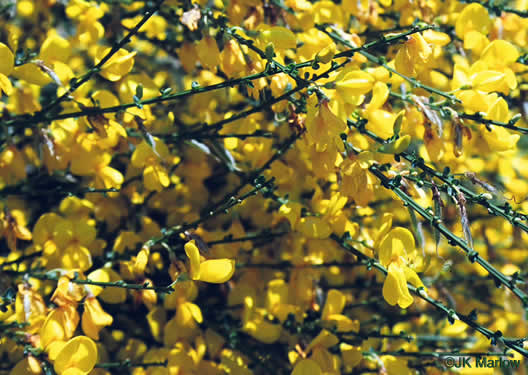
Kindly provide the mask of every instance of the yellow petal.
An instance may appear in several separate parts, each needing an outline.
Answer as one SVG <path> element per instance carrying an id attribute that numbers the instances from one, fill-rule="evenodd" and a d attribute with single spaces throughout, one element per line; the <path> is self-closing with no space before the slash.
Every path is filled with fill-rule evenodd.
<path id="1" fill-rule="evenodd" d="M 131 71 L 134 64 L 135 51 L 130 53 L 124 49 L 119 49 L 103 66 L 100 75 L 107 79 L 111 81 L 117 81 L 127 74 Z M 101 49 L 101 48 L 95 59 L 95 63 L 98 64 L 107 54 L 112 48 Z"/>
<path id="2" fill-rule="evenodd" d="M 13 87 L 11 83 L 11 82 L 7 76 L 1 73 L 0 74 L 0 95 L 2 91 L 3 92 L 8 96 L 10 96 L 13 92 Z"/>
<path id="3" fill-rule="evenodd" d="M 382 292 L 385 299 L 390 305 L 398 304 L 402 308 L 406 308 L 412 304 L 413 299 L 409 292 L 404 272 L 398 265 L 393 262 L 389 265 L 387 277 L 384 283 Z"/>
<path id="4" fill-rule="evenodd" d="M 451 39 L 448 34 L 441 32 L 440 32 L 433 30 L 427 30 L 423 32 L 423 37 L 428 43 L 433 44 L 439 46 L 444 46 L 450 43 Z"/>
<path id="5" fill-rule="evenodd" d="M 505 74 L 501 72 L 496 71 L 486 70 L 478 73 L 473 77 L 472 84 L 475 89 L 480 90 L 486 92 L 496 91 L 503 92 L 508 88 L 505 84 Z"/>
<path id="6" fill-rule="evenodd" d="M 61 37 L 56 33 L 51 33 L 42 44 L 40 51 L 39 58 L 45 62 L 46 64 L 50 64 L 54 61 L 58 60 L 63 62 L 67 62 L 72 50 L 69 42 Z"/>
<path id="7" fill-rule="evenodd" d="M 199 307 L 195 304 L 189 302 L 185 302 L 182 306 L 188 309 L 191 315 L 197 323 L 201 323 L 203 322 L 203 318 L 202 313 Z"/>
<path id="8" fill-rule="evenodd" d="M 487 9 L 481 5 L 477 3 L 473 3 L 466 6 L 460 14 L 457 19 L 455 29 L 456 33 L 459 38 L 464 39 L 466 34 L 470 31 L 475 30 L 480 32 L 486 35 L 488 32 L 491 25 L 491 20 L 488 13 Z"/>
<path id="9" fill-rule="evenodd" d="M 414 286 L 418 288 L 419 287 L 425 287 L 423 283 L 416 272 L 412 269 L 408 267 L 404 267 L 404 272 L 406 280 Z"/>
<path id="10" fill-rule="evenodd" d="M 366 111 L 372 111 L 381 108 L 385 103 L 389 95 L 389 91 L 388 86 L 384 83 L 379 81 L 374 84 L 373 89 L 372 98 L 370 102 L 366 107 Z"/>
<path id="11" fill-rule="evenodd" d="M 475 30 L 470 30 L 464 37 L 464 49 L 468 49 L 479 55 L 489 43 L 488 39 L 485 35 L 480 32 Z"/>
<path id="12" fill-rule="evenodd" d="M 515 62 L 519 58 L 520 54 L 518 50 L 514 45 L 507 41 L 503 40 L 494 40 L 485 48 L 481 55 L 481 60 L 485 61 L 489 65 L 496 65 L 503 66 L 511 64 Z"/>
<path id="13" fill-rule="evenodd" d="M 321 239 L 328 238 L 332 232 L 330 225 L 324 220 L 318 217 L 310 216 L 308 217 L 301 218 L 297 226 L 297 230 L 304 235 L 309 238 L 314 238 Z"/>
<path id="14" fill-rule="evenodd" d="M 140 168 L 144 166 L 148 161 L 148 159 L 154 156 L 152 149 L 146 142 L 147 141 L 143 141 L 137 145 L 131 157 L 131 164 L 136 168 Z"/>
<path id="15" fill-rule="evenodd" d="M 136 258 L 135 262 L 134 267 L 137 273 L 141 274 L 144 273 L 148 260 L 150 253 L 150 251 L 148 247 L 143 247 L 139 252 Z"/>
<path id="16" fill-rule="evenodd" d="M 126 299 L 127 294 L 127 290 L 123 288 L 103 288 L 91 285 L 86 285 L 92 292 L 95 296 L 99 296 L 102 301 L 113 304 L 123 303 Z M 95 281 L 110 282 L 114 282 L 122 279 L 117 272 L 110 268 L 103 268 L 93 272 L 88 275 L 88 278 Z"/>
<path id="17" fill-rule="evenodd" d="M 281 206 L 279 210 L 279 216 L 281 217 L 285 217 L 289 222 L 292 229 L 296 229 L 296 224 L 300 216 L 301 212 L 302 205 L 300 203 L 296 202 L 289 201 Z"/>
<path id="18" fill-rule="evenodd" d="M 277 341 L 280 337 L 282 330 L 282 326 L 279 324 L 273 324 L 266 320 L 261 316 L 255 316 L 254 318 L 249 320 L 244 323 L 242 329 L 247 333 L 257 340 L 267 344 L 271 344 Z"/>
<path id="19" fill-rule="evenodd" d="M 199 279 L 202 281 L 212 283 L 224 283 L 230 279 L 233 275 L 235 271 L 235 261 L 231 259 L 214 259 L 212 260 L 207 260 L 200 264 L 200 274 Z"/>
<path id="20" fill-rule="evenodd" d="M 63 254 L 61 258 L 62 266 L 68 269 L 79 269 L 83 271 L 89 269 L 92 265 L 92 260 L 90 251 L 86 247 L 82 246 L 77 243 L 73 243 L 65 249 Z"/>
<path id="21" fill-rule="evenodd" d="M 328 348 L 333 346 L 339 343 L 339 340 L 336 336 L 325 329 L 323 329 L 311 342 L 305 350 L 306 353 L 308 353 L 314 348 L 318 346 L 320 346 L 324 348 Z"/>
<path id="22" fill-rule="evenodd" d="M 62 373 L 62 375 L 85 375 L 87 374 L 83 371 L 75 367 L 71 367 L 73 368 L 69 368 Z"/>
<path id="23" fill-rule="evenodd" d="M 482 131 L 483 136 L 491 150 L 499 152 L 502 151 L 506 151 L 515 148 L 517 143 L 520 138 L 520 134 L 512 134 L 506 129 L 502 127 L 494 127 L 492 132 L 487 131 L 483 126 Z"/>
<path id="24" fill-rule="evenodd" d="M 55 341 L 60 341 L 66 339 L 66 334 L 63 326 L 62 325 L 62 317 L 59 310 L 55 309 L 48 315 L 40 331 L 41 343 L 42 348 L 47 349 L 48 345 Z"/>
<path id="25" fill-rule="evenodd" d="M 32 356 L 28 356 L 19 362 L 17 364 L 9 373 L 9 375 L 39 375 L 43 373 L 40 363 L 36 358 Z"/>
<path id="26" fill-rule="evenodd" d="M 190 269 L 189 274 L 191 279 L 195 280 L 199 279 L 200 275 L 200 255 L 199 250 L 195 243 L 195 240 L 193 240 L 188 242 L 184 245 L 184 249 L 186 254 L 190 261 Z"/>
<path id="27" fill-rule="evenodd" d="M 323 320 L 327 318 L 330 315 L 337 314 L 341 313 L 344 307 L 345 307 L 346 299 L 345 295 L 339 291 L 334 289 L 330 289 L 328 293 L 325 305 L 323 310 L 322 317 Z"/>
<path id="28" fill-rule="evenodd" d="M 90 273 L 86 278 L 95 282 L 108 282 L 110 281 L 110 277 L 106 269 L 99 269 Z M 105 288 L 93 285 L 86 285 L 86 288 L 88 288 L 94 296 L 98 296 L 104 289 Z"/>
<path id="29" fill-rule="evenodd" d="M 277 26 L 273 26 L 264 30 L 259 33 L 258 39 L 262 44 L 267 45 L 268 43 L 272 43 L 275 49 L 283 49 L 296 48 L 296 37 L 294 33 L 288 29 L 284 27 Z"/>
<path id="30" fill-rule="evenodd" d="M 491 105 L 485 117 L 496 121 L 507 122 L 509 119 L 509 111 L 507 102 L 501 97 L 500 97 Z"/>
<path id="31" fill-rule="evenodd" d="M 2 74 L 8 76 L 13 71 L 14 65 L 14 56 L 8 46 L 2 43 L 0 43 L 0 74 Z"/>
<path id="32" fill-rule="evenodd" d="M 386 267 L 388 266 L 394 256 L 406 256 L 415 250 L 415 243 L 413 235 L 408 229 L 401 227 L 394 228 L 381 240 L 379 250 L 379 259 L 381 264 Z"/>
<path id="33" fill-rule="evenodd" d="M 76 368 L 86 373 L 90 372 L 96 364 L 98 352 L 95 342 L 91 339 L 85 336 L 78 336 L 68 341 L 64 346 L 55 359 L 54 368 L 56 372 L 60 375 L 64 374 L 69 368 Z"/>
<path id="34" fill-rule="evenodd" d="M 382 109 L 377 109 L 372 111 L 367 112 L 367 116 L 368 122 L 366 126 L 368 130 L 372 131 L 377 135 L 383 138 L 390 138 L 393 134 L 393 126 L 396 119 L 396 114 Z"/>
<path id="35" fill-rule="evenodd" d="M 101 329 L 105 326 L 111 325 L 113 321 L 113 317 L 104 311 L 101 306 L 99 302 L 96 298 L 87 298 L 85 301 L 81 324 L 83 331 L 86 335 L 95 340 L 99 340 L 99 333 Z"/>
<path id="36" fill-rule="evenodd" d="M 354 346 L 344 343 L 340 343 L 340 349 L 342 358 L 345 365 L 350 367 L 354 367 L 358 365 L 363 357 L 362 350 L 360 346 Z"/>
<path id="37" fill-rule="evenodd" d="M 220 64 L 220 52 L 217 44 L 214 38 L 207 36 L 198 42 L 196 46 L 196 51 L 198 55 L 200 61 L 202 65 L 206 68 L 210 70 L 215 70 L 216 66 Z"/>
<path id="38" fill-rule="evenodd" d="M 362 95 L 370 92 L 374 84 L 374 78 L 369 74 L 359 70 L 355 70 L 357 71 L 352 71 L 346 74 L 345 75 L 342 80 L 338 81 L 335 85 L 338 91 L 342 96 L 344 100 L 348 97 Z"/>
<path id="39" fill-rule="evenodd" d="M 294 368 L 291 374 L 292 375 L 322 375 L 323 373 L 319 365 L 314 360 L 310 359 L 303 359 L 297 363 Z"/>
<path id="40" fill-rule="evenodd" d="M 124 180 L 123 174 L 117 170 L 108 166 L 105 166 L 98 171 L 97 175 L 103 183 L 103 188 L 114 188 L 119 189 Z"/>
<path id="41" fill-rule="evenodd" d="M 143 177 L 145 188 L 151 191 L 161 191 L 170 184 L 170 180 L 167 173 L 166 169 L 162 166 L 157 164 L 149 165 L 144 169 Z"/>
<path id="42" fill-rule="evenodd" d="M 338 332 L 352 332 L 350 331 L 359 332 L 359 320 L 353 320 L 346 316 L 341 314 L 329 315 L 327 320 L 333 324 L 334 324 Z"/>
<path id="43" fill-rule="evenodd" d="M 36 64 L 32 63 L 27 63 L 21 66 L 17 66 L 12 74 L 16 78 L 26 81 L 26 82 L 40 86 L 44 86 L 53 81 L 52 80 L 49 75 L 43 72 Z"/>

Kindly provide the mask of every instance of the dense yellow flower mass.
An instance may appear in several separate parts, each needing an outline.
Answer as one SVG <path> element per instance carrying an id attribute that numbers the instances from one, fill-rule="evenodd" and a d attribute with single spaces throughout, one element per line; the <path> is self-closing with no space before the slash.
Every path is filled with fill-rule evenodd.
<path id="1" fill-rule="evenodd" d="M 528 296 L 526 278 L 528 231 L 528 118 L 528 1 L 446 0 L 418 1 L 390 0 L 272 0 L 148 0 L 19 0 L 0 3 L 0 374 L 271 375 L 289 375 L 494 373 L 525 374 Z"/>

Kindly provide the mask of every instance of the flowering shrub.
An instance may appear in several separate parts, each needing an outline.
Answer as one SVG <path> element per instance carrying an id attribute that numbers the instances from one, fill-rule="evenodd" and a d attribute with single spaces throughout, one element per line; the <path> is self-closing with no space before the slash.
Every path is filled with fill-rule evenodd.
<path id="1" fill-rule="evenodd" d="M 5 0 L 0 7 L 0 373 L 11 374 L 309 374 L 439 374 L 453 371 L 472 374 L 471 368 L 451 368 L 450 356 L 525 360 L 528 298 L 525 281 L 528 262 L 528 160 L 527 153 L 528 5 L 527 1 L 275 0 L 180 0 Z M 489 365 L 479 373 L 495 373 Z"/>

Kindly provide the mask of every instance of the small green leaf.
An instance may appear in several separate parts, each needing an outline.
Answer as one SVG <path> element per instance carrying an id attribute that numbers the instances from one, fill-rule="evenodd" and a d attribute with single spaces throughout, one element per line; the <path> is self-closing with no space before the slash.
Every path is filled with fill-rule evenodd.
<path id="1" fill-rule="evenodd" d="M 138 99 L 142 99 L 143 95 L 143 88 L 142 84 L 138 84 L 136 87 L 136 91 L 135 95 Z"/>
<path id="2" fill-rule="evenodd" d="M 398 137 L 401 130 L 402 123 L 403 119 L 404 111 L 400 111 L 397 116 L 394 123 L 393 128 L 393 130 L 394 136 Z"/>
<path id="3" fill-rule="evenodd" d="M 275 58 L 275 54 L 274 49 L 272 44 L 268 44 L 266 47 L 265 52 L 266 58 L 269 60 L 273 59 L 274 56 Z"/>

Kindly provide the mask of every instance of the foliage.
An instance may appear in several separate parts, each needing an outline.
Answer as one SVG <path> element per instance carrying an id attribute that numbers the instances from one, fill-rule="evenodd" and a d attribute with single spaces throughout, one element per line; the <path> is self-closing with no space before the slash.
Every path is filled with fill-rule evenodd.
<path id="1" fill-rule="evenodd" d="M 0 4 L 0 335 L 1 374 L 308 374 L 437 374 L 453 371 L 469 373 L 471 369 L 451 369 L 446 357 L 524 359 L 528 300 L 525 280 L 528 257 L 524 247 L 528 239 L 527 125 L 528 1 L 278 0 L 98 0 L 7 0 Z M 494 373 L 490 366 L 478 373 Z"/>

